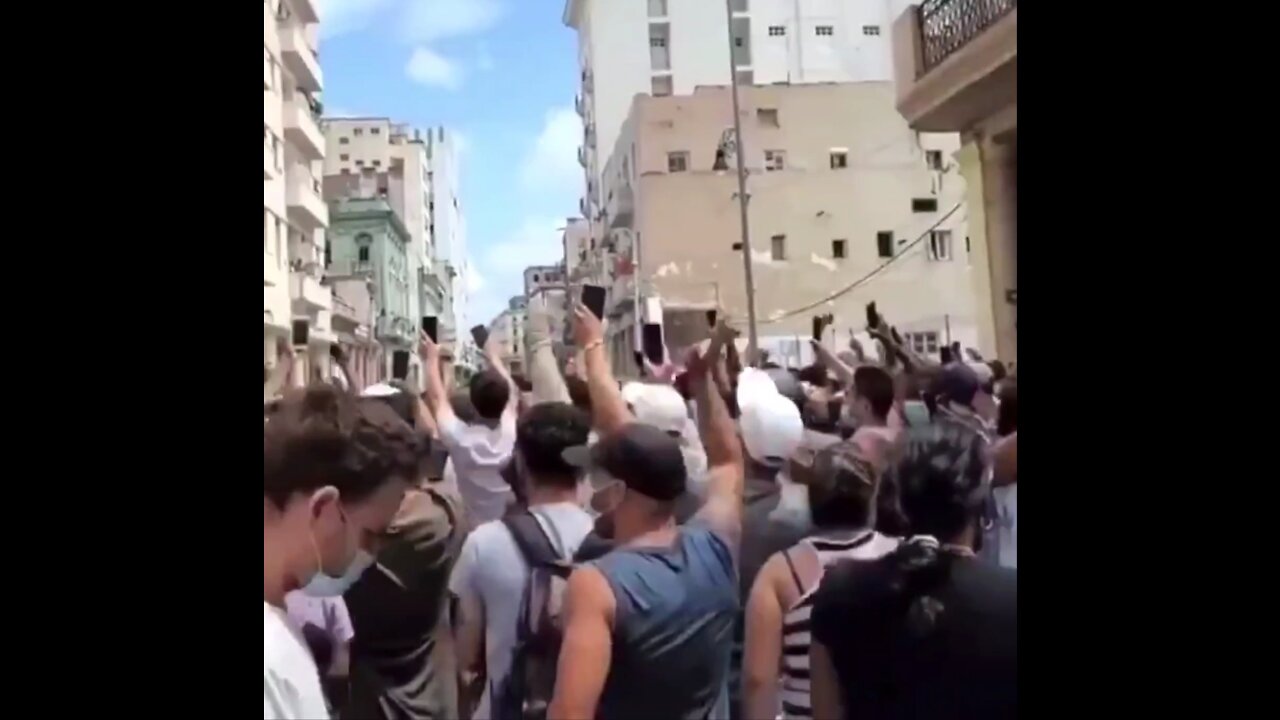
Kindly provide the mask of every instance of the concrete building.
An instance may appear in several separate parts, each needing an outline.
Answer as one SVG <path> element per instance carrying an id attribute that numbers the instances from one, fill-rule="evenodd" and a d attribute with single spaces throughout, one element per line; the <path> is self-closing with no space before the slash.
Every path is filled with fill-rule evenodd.
<path id="1" fill-rule="evenodd" d="M 1017 0 L 995 0 L 979 3 L 956 0 L 931 0 L 903 11 L 893 24 L 894 61 L 898 95 L 897 108 L 913 128 L 924 132 L 959 132 L 963 143 L 957 158 L 968 189 L 969 220 L 980 345 L 985 352 L 1010 362 L 1017 360 Z"/>
<path id="2" fill-rule="evenodd" d="M 322 281 L 328 211 L 322 198 L 319 178 L 325 154 L 325 143 L 317 121 L 322 110 L 316 97 L 324 85 L 317 54 L 319 21 L 314 0 L 264 0 L 264 365 L 275 366 L 278 340 L 291 337 L 294 322 L 308 325 L 308 346 L 297 353 L 299 368 L 295 375 L 298 382 L 329 377 L 329 347 L 336 339 L 331 328 L 332 292 Z"/>
<path id="3" fill-rule="evenodd" d="M 516 307 L 513 302 L 508 308 L 503 310 L 494 320 L 490 327 L 491 341 L 498 343 L 503 360 L 512 374 L 524 374 L 527 367 L 525 358 L 526 352 L 527 312 L 524 307 Z"/>
<path id="4" fill-rule="evenodd" d="M 362 388 L 386 380 L 388 363 L 382 348 L 374 336 L 377 314 L 374 302 L 374 286 L 371 276 L 357 274 L 346 277 L 330 275 L 328 279 L 333 291 L 333 328 L 339 344 L 347 356 L 351 371 Z"/>
<path id="5" fill-rule="evenodd" d="M 563 264 L 531 266 L 524 271 L 524 295 L 529 298 L 548 288 L 553 288 L 563 289 L 565 281 L 565 273 Z"/>
<path id="6" fill-rule="evenodd" d="M 926 353 L 951 340 L 979 347 L 970 280 L 972 257 L 966 245 L 965 185 L 952 154 L 959 148 L 957 136 L 913 133 L 896 110 L 893 84 L 886 82 L 743 87 L 741 100 L 756 303 L 761 346 L 792 364 L 807 361 L 812 315 L 831 313 L 840 340 L 865 327 L 864 305 L 871 300 Z M 594 279 L 609 288 L 610 342 L 616 368 L 631 367 L 638 321 L 663 323 L 668 347 L 676 351 L 707 336 L 706 310 L 715 309 L 741 322 L 746 315 L 736 175 L 713 169 L 723 130 L 733 124 L 728 87 L 703 87 L 686 96 L 636 96 L 604 174 L 604 236 L 597 257 L 602 270 Z"/>
<path id="7" fill-rule="evenodd" d="M 330 272 L 337 277 L 367 279 L 372 289 L 372 302 L 377 311 L 372 324 L 373 336 L 382 347 L 382 377 L 392 377 L 393 352 L 406 350 L 412 360 L 417 357 L 417 341 L 421 321 L 410 314 L 413 278 L 410 271 L 411 235 L 385 196 L 370 197 L 336 199 L 329 204 L 332 220 L 329 233 L 331 245 Z M 415 362 L 410 365 L 409 379 L 415 383 L 421 380 L 420 364 Z"/>
<path id="8" fill-rule="evenodd" d="M 588 264 L 595 257 L 594 252 L 596 243 L 592 237 L 590 224 L 584 217 L 567 218 L 562 237 L 567 275 L 570 283 L 582 282 L 582 278 L 593 275 L 593 268 Z"/>
<path id="9" fill-rule="evenodd" d="M 456 135 L 442 127 L 433 127 L 427 131 L 425 140 L 429 169 L 429 199 L 432 221 L 431 232 L 438 259 L 443 262 L 447 270 L 447 277 L 442 276 L 446 286 L 446 305 L 443 312 L 458 330 L 456 343 L 464 351 L 459 353 L 460 361 L 471 362 L 478 356 L 467 330 L 472 324 L 469 317 L 469 292 L 467 282 L 470 272 L 470 266 L 466 222 L 460 194 L 460 168 Z"/>
<path id="10" fill-rule="evenodd" d="M 586 192 L 580 206 L 583 216 L 594 220 L 600 211 L 600 177 L 636 95 L 690 95 L 698 86 L 727 85 L 730 81 L 729 17 L 723 0 L 566 0 L 562 21 L 579 34 L 580 93 L 576 104 L 584 123 L 584 144 L 579 156 L 587 177 Z M 733 67 L 740 83 L 762 85 L 892 80 L 892 58 L 889 42 L 889 23 L 910 0 L 732 0 Z"/>

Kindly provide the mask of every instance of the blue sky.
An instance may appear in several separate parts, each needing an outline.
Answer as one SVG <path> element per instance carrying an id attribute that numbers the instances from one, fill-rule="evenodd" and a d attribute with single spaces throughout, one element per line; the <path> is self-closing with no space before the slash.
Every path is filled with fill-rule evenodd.
<path id="1" fill-rule="evenodd" d="M 442 124 L 461 136 L 461 202 L 467 222 L 469 253 L 474 271 L 468 280 L 471 296 L 470 323 L 489 322 L 522 287 L 522 272 L 525 265 L 558 261 L 561 255 L 559 231 L 567 217 L 576 215 L 583 175 L 575 154 L 581 138 L 581 124 L 572 107 L 577 86 L 576 35 L 560 23 L 564 0 L 318 0 L 321 16 L 320 60 L 325 77 L 325 114 L 386 116 L 421 127 Z"/>

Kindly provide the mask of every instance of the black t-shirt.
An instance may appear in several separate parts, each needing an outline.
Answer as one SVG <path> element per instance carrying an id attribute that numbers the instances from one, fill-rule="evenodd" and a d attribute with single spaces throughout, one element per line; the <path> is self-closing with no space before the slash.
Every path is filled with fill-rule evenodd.
<path id="1" fill-rule="evenodd" d="M 947 556 L 950 568 L 925 595 L 931 599 L 915 609 L 888 588 L 897 575 L 890 557 L 874 561 L 846 561 L 828 571 L 815 598 L 812 620 L 812 637 L 826 647 L 838 676 L 845 715 L 860 720 L 896 719 L 929 720 L 1011 720 L 1017 716 L 1017 572 L 972 558 Z M 933 615 L 931 624 L 922 615 Z"/>

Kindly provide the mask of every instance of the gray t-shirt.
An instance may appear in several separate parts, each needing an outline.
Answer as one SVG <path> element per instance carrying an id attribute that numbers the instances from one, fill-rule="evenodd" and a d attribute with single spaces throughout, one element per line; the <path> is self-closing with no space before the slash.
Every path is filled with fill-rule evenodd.
<path id="1" fill-rule="evenodd" d="M 508 673 L 516 640 L 517 621 L 528 575 L 528 568 L 508 529 L 499 521 L 491 521 L 477 528 L 467 537 L 451 578 L 449 588 L 465 605 L 471 598 L 484 608 L 487 681 L 486 689 L 472 720 L 487 720 L 491 715 L 492 694 Z M 575 503 L 556 503 L 536 506 L 530 509 L 563 557 L 571 557 L 594 526 L 591 516 Z"/>

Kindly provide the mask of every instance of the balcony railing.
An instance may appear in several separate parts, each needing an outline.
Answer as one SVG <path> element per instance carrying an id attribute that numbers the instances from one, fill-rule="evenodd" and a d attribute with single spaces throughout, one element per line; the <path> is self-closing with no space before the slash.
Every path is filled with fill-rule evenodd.
<path id="1" fill-rule="evenodd" d="M 1017 7 L 1017 0 L 924 0 L 919 11 L 922 44 L 923 68 L 926 72 L 936 66 Z"/>

